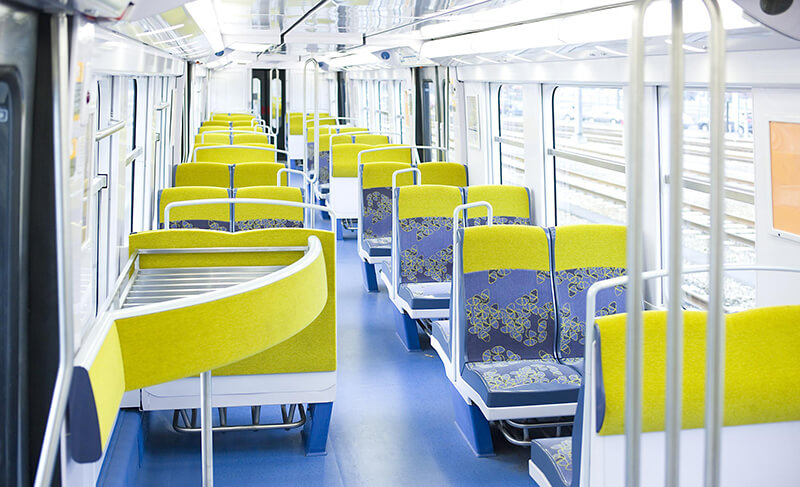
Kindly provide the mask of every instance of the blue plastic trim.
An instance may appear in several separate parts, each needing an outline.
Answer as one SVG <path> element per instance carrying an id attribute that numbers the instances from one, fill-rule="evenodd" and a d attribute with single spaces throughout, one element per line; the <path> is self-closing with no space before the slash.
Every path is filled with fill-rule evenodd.
<path id="1" fill-rule="evenodd" d="M 478 407 L 473 404 L 467 404 L 453 384 L 451 386 L 452 398 L 454 409 L 456 425 L 471 448 L 477 457 L 486 457 L 495 456 L 489 423 L 483 415 Z"/>
<path id="2" fill-rule="evenodd" d="M 305 452 L 305 456 L 322 456 L 327 455 L 326 448 L 332 410 L 333 402 L 309 404 L 307 410 L 307 421 L 303 429 L 302 434 Z"/>
<path id="3" fill-rule="evenodd" d="M 344 231 L 343 224 L 341 219 L 337 219 L 336 224 L 336 239 L 339 240 L 343 240 L 344 238 Z"/>
<path id="4" fill-rule="evenodd" d="M 362 265 L 362 273 L 364 281 L 364 286 L 367 292 L 378 292 L 378 286 L 376 272 L 374 264 L 371 264 L 363 260 Z"/>
<path id="5" fill-rule="evenodd" d="M 88 370 L 82 367 L 74 367 L 73 377 L 70 388 L 67 414 L 68 418 L 69 445 L 68 447 L 72 457 L 77 463 L 91 463 L 100 459 L 102 455 L 101 437 L 98 418 L 92 386 Z"/>
<path id="6" fill-rule="evenodd" d="M 399 337 L 408 351 L 416 351 L 421 349 L 416 320 L 410 318 L 408 314 L 399 310 L 395 315 L 395 322 L 397 333 Z"/>

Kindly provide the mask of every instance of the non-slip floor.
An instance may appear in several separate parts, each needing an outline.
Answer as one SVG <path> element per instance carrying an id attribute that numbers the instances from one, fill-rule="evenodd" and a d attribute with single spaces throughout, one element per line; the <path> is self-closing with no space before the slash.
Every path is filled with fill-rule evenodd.
<path id="1" fill-rule="evenodd" d="M 364 292 L 355 241 L 352 237 L 339 243 L 337 261 L 338 309 L 338 393 L 334 405 L 326 456 L 305 458 L 299 431 L 248 431 L 214 434 L 214 465 L 216 486 L 499 486 L 533 486 L 527 472 L 528 449 L 512 446 L 494 430 L 496 457 L 476 458 L 454 423 L 450 386 L 438 357 L 423 338 L 422 352 L 407 353 L 396 334 L 392 315 L 396 312 L 385 292 L 370 294 Z M 135 485 L 142 487 L 164 486 L 177 487 L 200 485 L 200 443 L 198 435 L 177 433 L 171 429 L 171 412 L 149 413 L 144 423 L 148 429 L 142 464 Z M 229 410 L 229 422 L 249 416 L 249 409 Z M 277 414 L 277 407 L 263 414 Z"/>

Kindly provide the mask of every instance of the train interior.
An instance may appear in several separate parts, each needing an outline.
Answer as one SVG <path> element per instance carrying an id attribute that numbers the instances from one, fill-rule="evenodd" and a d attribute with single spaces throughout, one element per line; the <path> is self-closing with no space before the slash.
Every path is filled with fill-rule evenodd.
<path id="1" fill-rule="evenodd" d="M 0 252 L 0 370 L 2 379 L 0 484 L 11 486 L 517 486 L 800 486 L 800 468 L 793 445 L 800 432 L 800 46 L 800 3 L 792 0 L 292 0 L 14 0 L 0 0 Z"/>

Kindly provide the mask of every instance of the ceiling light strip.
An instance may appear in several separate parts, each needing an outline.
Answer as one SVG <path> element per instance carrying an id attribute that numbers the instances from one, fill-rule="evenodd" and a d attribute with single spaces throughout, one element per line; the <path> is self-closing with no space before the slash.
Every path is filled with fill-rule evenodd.
<path id="1" fill-rule="evenodd" d="M 180 36 L 180 37 L 163 40 L 151 43 L 153 45 L 158 45 L 172 42 L 176 42 L 180 40 L 189 38 L 193 36 L 195 34 L 187 34 L 189 35 Z"/>
<path id="2" fill-rule="evenodd" d="M 167 32 L 173 31 L 184 27 L 184 24 L 178 24 L 176 25 L 161 29 L 138 33 L 135 37 L 140 37 L 148 35 L 154 35 Z"/>
<path id="3" fill-rule="evenodd" d="M 598 45 L 594 47 L 596 48 L 596 49 L 606 53 L 609 54 L 621 56 L 627 56 L 627 54 L 623 52 L 612 49 L 604 46 Z"/>

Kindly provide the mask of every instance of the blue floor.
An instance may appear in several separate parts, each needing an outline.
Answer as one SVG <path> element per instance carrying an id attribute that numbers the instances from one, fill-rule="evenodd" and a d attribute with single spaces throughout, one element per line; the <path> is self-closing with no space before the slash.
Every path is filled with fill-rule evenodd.
<path id="1" fill-rule="evenodd" d="M 305 457 L 299 430 L 226 432 L 214 434 L 215 486 L 447 486 L 533 486 L 526 469 L 529 449 L 511 446 L 493 429 L 496 457 L 476 458 L 454 423 L 450 387 L 440 361 L 423 336 L 422 352 L 406 352 L 396 333 L 393 318 L 395 311 L 383 287 L 380 293 L 368 294 L 363 291 L 355 241 L 352 237 L 339 242 L 337 269 L 338 303 L 338 393 L 334 405 L 326 457 Z M 146 441 L 135 485 L 143 487 L 162 486 L 196 486 L 200 484 L 200 443 L 198 435 L 176 433 L 171 429 L 172 412 L 147 413 L 144 423 Z M 230 409 L 229 423 L 249 419 L 249 409 Z M 277 414 L 277 408 L 271 408 L 262 415 Z"/>

